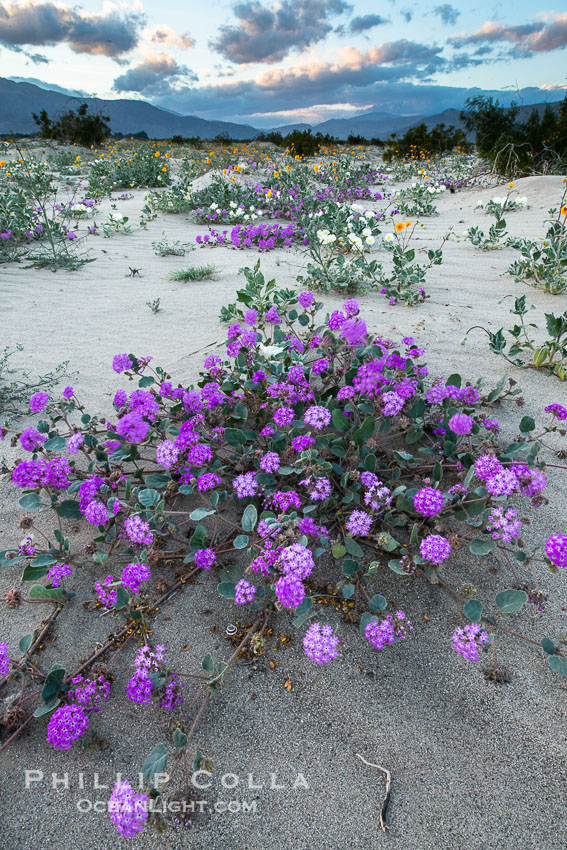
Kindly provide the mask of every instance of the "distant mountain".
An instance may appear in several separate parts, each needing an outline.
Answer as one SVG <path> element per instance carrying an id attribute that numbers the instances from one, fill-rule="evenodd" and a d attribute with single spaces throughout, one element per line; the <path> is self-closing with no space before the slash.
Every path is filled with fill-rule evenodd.
<path id="1" fill-rule="evenodd" d="M 213 139 L 220 133 L 227 133 L 232 138 L 240 140 L 253 139 L 261 132 L 271 132 L 265 129 L 260 130 L 249 125 L 220 121 L 212 121 L 193 116 L 184 116 L 170 110 L 157 107 L 145 101 L 124 99 L 110 100 L 76 96 L 58 87 L 49 88 L 43 83 L 18 82 L 0 77 L 0 133 L 34 133 L 37 128 L 31 115 L 46 109 L 50 117 L 68 110 L 83 102 L 88 104 L 91 111 L 110 116 L 111 131 L 127 134 L 145 131 L 150 138 L 167 139 L 175 135 Z M 350 118 L 331 119 L 312 126 L 306 123 L 287 124 L 272 129 L 285 135 L 296 129 L 302 131 L 311 129 L 313 133 L 320 132 L 345 141 L 349 135 L 360 135 L 367 139 L 378 138 L 385 140 L 393 133 L 401 134 L 411 127 L 424 123 L 430 129 L 439 123 L 464 129 L 458 109 L 448 109 L 440 113 L 432 115 L 399 116 L 375 110 Z M 541 114 L 548 104 L 538 103 L 522 107 L 520 113 L 524 119 L 535 109 Z M 560 100 L 549 104 L 554 109 L 559 109 Z"/>
<path id="2" fill-rule="evenodd" d="M 37 128 L 32 117 L 32 113 L 38 114 L 42 109 L 46 109 L 50 117 L 68 110 L 83 102 L 88 103 L 90 111 L 110 116 L 110 125 L 113 132 L 134 133 L 144 130 L 151 138 L 170 138 L 175 135 L 186 137 L 199 136 L 204 139 L 212 139 L 220 133 L 227 133 L 234 139 L 253 139 L 259 131 L 249 125 L 218 121 L 210 121 L 193 116 L 181 116 L 139 100 L 108 100 L 76 97 L 43 88 L 27 82 L 16 82 L 0 77 L 0 133 L 34 133 Z"/>

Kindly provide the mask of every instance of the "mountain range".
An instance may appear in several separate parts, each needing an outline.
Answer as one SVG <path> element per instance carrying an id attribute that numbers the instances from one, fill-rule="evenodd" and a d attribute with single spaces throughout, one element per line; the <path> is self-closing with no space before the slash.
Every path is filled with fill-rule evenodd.
<path id="1" fill-rule="evenodd" d="M 262 131 L 247 124 L 208 120 L 194 116 L 181 115 L 141 100 L 124 99 L 108 100 L 82 96 L 61 88 L 49 89 L 45 83 L 37 84 L 24 81 L 16 81 L 0 77 L 0 134 L 20 133 L 33 134 L 38 129 L 31 115 L 45 109 L 51 118 L 87 102 L 90 111 L 109 116 L 109 123 L 114 133 L 133 134 L 144 130 L 150 138 L 165 139 L 178 135 L 186 138 L 199 136 L 203 139 L 213 139 L 221 133 L 227 133 L 232 139 L 247 140 L 255 138 Z M 315 125 L 302 123 L 285 125 L 272 129 L 285 135 L 295 129 L 326 133 L 338 139 L 345 139 L 351 134 L 371 138 L 387 138 L 393 133 L 399 133 L 424 122 L 430 128 L 440 123 L 463 128 L 458 109 L 448 109 L 437 114 L 405 116 L 373 111 L 347 119 L 331 119 Z M 535 109 L 541 113 L 547 104 L 541 103 L 521 108 L 525 116 Z M 550 104 L 552 108 L 558 108 L 558 101 Z"/>

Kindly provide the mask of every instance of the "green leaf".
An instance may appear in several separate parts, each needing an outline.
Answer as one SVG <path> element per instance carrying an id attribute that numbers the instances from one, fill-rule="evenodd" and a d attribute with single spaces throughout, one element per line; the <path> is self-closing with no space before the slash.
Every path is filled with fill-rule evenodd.
<path id="1" fill-rule="evenodd" d="M 208 533 L 206 529 L 203 525 L 199 524 L 196 528 L 191 537 L 189 542 L 191 546 L 196 548 L 200 548 L 204 546 L 208 539 Z"/>
<path id="2" fill-rule="evenodd" d="M 202 660 L 202 667 L 205 672 L 211 674 L 214 672 L 214 662 L 212 657 L 210 654 L 206 654 Z"/>
<path id="3" fill-rule="evenodd" d="M 66 442 L 64 438 L 60 436 L 56 436 L 44 442 L 44 447 L 47 451 L 54 452 L 62 450 L 66 446 Z"/>
<path id="4" fill-rule="evenodd" d="M 232 601 L 235 597 L 235 582 L 223 581 L 217 585 L 217 591 L 222 598 L 232 599 Z"/>
<path id="5" fill-rule="evenodd" d="M 258 515 L 257 509 L 254 504 L 249 504 L 244 511 L 241 522 L 242 529 L 246 532 L 252 532 L 256 526 Z"/>
<path id="6" fill-rule="evenodd" d="M 513 613 L 521 609 L 528 600 L 528 595 L 525 591 L 510 589 L 499 593 L 498 593 L 495 600 L 497 605 L 503 613 Z"/>
<path id="7" fill-rule="evenodd" d="M 188 739 L 186 734 L 178 727 L 174 731 L 172 738 L 174 746 L 178 749 L 184 749 L 187 745 Z"/>
<path id="8" fill-rule="evenodd" d="M 62 700 L 58 698 L 52 702 L 48 704 L 44 704 L 38 707 L 34 712 L 34 717 L 38 718 L 47 714 L 51 712 L 57 708 Z"/>
<path id="9" fill-rule="evenodd" d="M 41 695 L 44 703 L 50 703 L 56 698 L 61 686 L 65 674 L 65 670 L 60 664 L 54 664 L 47 676 L 45 680 Z"/>
<path id="10" fill-rule="evenodd" d="M 34 636 L 33 633 L 28 633 L 21 638 L 18 645 L 21 652 L 26 653 L 32 644 Z"/>
<path id="11" fill-rule="evenodd" d="M 158 744 L 151 752 L 142 767 L 142 773 L 144 778 L 148 781 L 153 784 L 153 778 L 156 773 L 160 774 L 164 773 L 167 762 L 167 749 L 165 744 Z"/>
<path id="12" fill-rule="evenodd" d="M 347 552 L 354 557 L 362 558 L 364 554 L 362 549 L 360 546 L 353 538 L 347 537 L 345 540 L 345 544 Z"/>
<path id="13" fill-rule="evenodd" d="M 335 559 L 339 559 L 345 555 L 347 551 L 346 547 L 341 544 L 335 544 L 332 548 L 332 554 Z"/>
<path id="14" fill-rule="evenodd" d="M 541 641 L 542 648 L 548 655 L 552 655 L 556 654 L 556 648 L 553 642 L 548 638 L 543 638 Z"/>
<path id="15" fill-rule="evenodd" d="M 191 512 L 188 517 L 193 521 L 199 522 L 201 520 L 208 516 L 213 515 L 217 512 L 214 510 L 210 510 L 204 507 L 199 507 Z"/>
<path id="16" fill-rule="evenodd" d="M 388 561 L 388 565 L 391 570 L 397 574 L 404 576 L 408 576 L 408 573 L 403 570 L 400 565 L 400 560 L 393 559 Z"/>
<path id="17" fill-rule="evenodd" d="M 155 383 L 155 379 L 151 376 L 142 376 L 139 381 L 138 384 L 140 388 L 144 388 L 150 386 Z"/>
<path id="18" fill-rule="evenodd" d="M 43 566 L 39 566 L 27 565 L 24 569 L 21 578 L 22 581 L 36 581 L 45 576 L 50 568 L 47 565 Z M 53 560 L 52 563 L 56 563 Z"/>
<path id="19" fill-rule="evenodd" d="M 376 422 L 373 416 L 367 416 L 359 429 L 354 432 L 354 442 L 358 445 L 360 445 L 369 439 L 374 433 L 376 426 Z"/>
<path id="20" fill-rule="evenodd" d="M 245 549 L 249 542 L 249 537 L 246 535 L 237 535 L 234 540 L 233 543 L 234 548 L 239 549 Z"/>
<path id="21" fill-rule="evenodd" d="M 482 604 L 479 600 L 475 599 L 470 599 L 464 606 L 463 610 L 466 617 L 473 622 L 480 622 L 483 608 Z"/>
<path id="22" fill-rule="evenodd" d="M 536 426 L 536 424 L 533 418 L 529 416 L 525 416 L 520 420 L 519 428 L 521 433 L 528 433 L 534 430 Z"/>
<path id="23" fill-rule="evenodd" d="M 29 595 L 30 598 L 41 599 L 49 599 L 59 601 L 65 598 L 65 592 L 60 588 L 48 588 L 40 584 L 35 584 L 30 588 Z"/>
<path id="24" fill-rule="evenodd" d="M 475 538 L 470 542 L 469 547 L 470 552 L 475 555 L 483 556 L 488 554 L 495 548 L 496 544 L 495 540 L 488 538 Z"/>
<path id="25" fill-rule="evenodd" d="M 158 491 L 150 488 L 151 489 L 144 489 L 140 491 L 137 496 L 139 503 L 148 508 L 158 503 L 161 497 Z"/>
<path id="26" fill-rule="evenodd" d="M 349 422 L 347 418 L 343 412 L 339 409 L 335 409 L 332 413 L 332 424 L 338 431 L 342 433 L 346 433 L 349 429 Z"/>
<path id="27" fill-rule="evenodd" d="M 72 500 L 65 500 L 57 505 L 56 510 L 57 513 L 60 517 L 68 519 L 81 519 L 82 515 L 80 509 L 79 502 Z"/>
<path id="28" fill-rule="evenodd" d="M 355 591 L 355 586 L 350 583 L 345 583 L 342 587 L 342 594 L 345 599 L 349 599 L 354 595 Z"/>
<path id="29" fill-rule="evenodd" d="M 417 442 L 424 436 L 424 432 L 421 428 L 412 425 L 406 433 L 405 440 L 406 444 L 410 445 Z"/>
<path id="30" fill-rule="evenodd" d="M 158 473 L 152 473 L 147 475 L 145 479 L 145 484 L 150 488 L 156 488 L 161 489 L 166 488 L 170 480 L 171 480 L 169 475 Z"/>
<path id="31" fill-rule="evenodd" d="M 369 601 L 369 606 L 371 611 L 375 612 L 383 610 L 387 607 L 387 600 L 382 594 L 378 593 L 373 596 Z"/>
<path id="32" fill-rule="evenodd" d="M 553 672 L 563 676 L 567 676 L 567 659 L 564 657 L 556 655 L 550 655 L 548 658 L 549 665 Z"/>
<path id="33" fill-rule="evenodd" d="M 26 511 L 31 510 L 35 510 L 39 508 L 41 504 L 40 496 L 36 493 L 30 493 L 26 494 L 20 498 L 19 503 L 20 507 Z"/>

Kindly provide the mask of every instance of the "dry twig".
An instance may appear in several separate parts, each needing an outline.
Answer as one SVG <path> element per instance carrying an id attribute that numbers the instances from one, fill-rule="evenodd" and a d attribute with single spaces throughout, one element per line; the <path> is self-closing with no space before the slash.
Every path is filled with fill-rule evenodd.
<path id="1" fill-rule="evenodd" d="M 386 785 L 384 797 L 383 796 L 379 815 L 380 819 L 380 825 L 383 832 L 386 832 L 390 827 L 386 824 L 385 819 L 390 798 L 391 776 L 390 772 L 386 769 L 376 764 L 371 763 L 361 756 L 360 754 L 356 753 L 355 755 L 368 766 L 375 768 L 383 772 L 386 776 Z"/>

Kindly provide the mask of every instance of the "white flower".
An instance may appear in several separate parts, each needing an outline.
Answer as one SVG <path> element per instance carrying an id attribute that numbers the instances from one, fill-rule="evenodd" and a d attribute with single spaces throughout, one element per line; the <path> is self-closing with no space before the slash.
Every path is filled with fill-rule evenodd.
<path id="1" fill-rule="evenodd" d="M 372 232 L 370 228 L 366 227 L 362 230 L 362 236 L 363 236 L 367 237 L 371 235 Z"/>
<path id="2" fill-rule="evenodd" d="M 391 233 L 389 233 L 385 236 L 383 241 L 389 243 L 394 241 L 394 235 Z"/>
<path id="3" fill-rule="evenodd" d="M 244 215 L 244 220 L 247 221 L 250 219 L 250 216 L 247 214 Z"/>
<path id="4" fill-rule="evenodd" d="M 218 207 L 218 205 L 217 204 L 213 202 L 210 206 L 211 211 L 212 210 L 216 210 Z"/>
<path id="5" fill-rule="evenodd" d="M 230 203 L 230 207 L 233 209 L 235 209 L 237 206 L 236 202 L 232 201 Z"/>
<path id="6" fill-rule="evenodd" d="M 365 241 L 367 245 L 372 246 L 375 242 L 375 237 L 372 235 L 367 235 Z"/>
<path id="7" fill-rule="evenodd" d="M 478 200 L 476 205 L 477 209 L 479 207 L 483 207 L 483 204 L 482 200 Z"/>
<path id="8" fill-rule="evenodd" d="M 252 212 L 253 212 L 255 208 L 254 205 L 252 205 L 249 207 L 249 211 Z"/>

